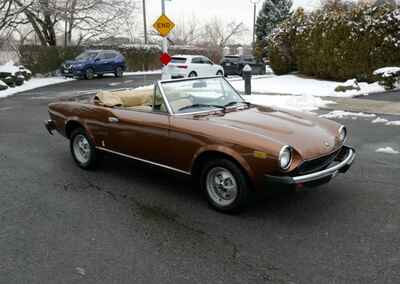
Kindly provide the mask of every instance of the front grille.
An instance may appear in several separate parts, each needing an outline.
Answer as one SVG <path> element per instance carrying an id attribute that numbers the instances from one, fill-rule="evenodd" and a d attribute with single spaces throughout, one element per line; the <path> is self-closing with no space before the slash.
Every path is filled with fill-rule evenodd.
<path id="1" fill-rule="evenodd" d="M 339 153 L 340 153 L 341 149 L 338 149 L 338 150 L 328 155 L 324 156 L 311 160 L 306 161 L 301 164 L 300 166 L 295 172 L 296 175 L 303 174 L 301 175 L 307 174 L 325 169 L 326 168 L 335 160 Z"/>

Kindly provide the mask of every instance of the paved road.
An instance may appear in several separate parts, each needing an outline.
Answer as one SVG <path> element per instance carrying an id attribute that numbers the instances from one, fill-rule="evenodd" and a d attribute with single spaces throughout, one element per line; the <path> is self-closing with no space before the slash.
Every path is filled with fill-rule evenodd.
<path id="1" fill-rule="evenodd" d="M 370 119 L 345 120 L 352 135 L 350 142 L 357 148 L 359 157 L 350 172 L 327 185 L 312 191 L 261 197 L 244 214 L 233 216 L 219 214 L 208 208 L 201 196 L 187 178 L 121 158 L 107 157 L 99 169 L 92 172 L 82 171 L 75 166 L 70 156 L 67 141 L 59 136 L 50 137 L 42 126 L 42 121 L 47 118 L 47 103 L 60 93 L 78 89 L 103 88 L 107 81 L 78 82 L 55 86 L 0 100 L 0 283 L 400 283 L 400 174 L 400 155 L 374 153 L 378 147 L 389 146 L 400 150 L 400 128 L 372 124 Z M 136 77 L 134 85 L 143 84 L 143 78 Z M 399 121 L 400 117 L 387 117 Z"/>
<path id="2" fill-rule="evenodd" d="M 396 91 L 392 91 L 383 93 L 379 93 L 371 94 L 367 96 L 362 96 L 356 98 L 360 99 L 365 99 L 372 100 L 385 101 L 400 102 L 400 90 L 394 90 Z"/>

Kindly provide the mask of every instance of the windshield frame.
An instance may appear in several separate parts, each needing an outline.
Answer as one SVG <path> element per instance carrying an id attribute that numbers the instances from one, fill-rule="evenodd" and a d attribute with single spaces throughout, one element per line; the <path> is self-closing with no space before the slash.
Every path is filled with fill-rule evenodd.
<path id="1" fill-rule="evenodd" d="M 180 82 L 192 81 L 208 79 L 220 79 L 226 82 L 232 89 L 236 94 L 237 96 L 243 100 L 243 103 L 247 102 L 232 85 L 230 82 L 223 77 L 219 76 L 210 76 L 208 77 L 203 77 L 185 78 L 181 79 L 163 80 L 158 81 L 157 84 L 158 87 L 161 92 L 163 98 L 167 107 L 168 112 L 170 115 L 177 116 L 191 115 L 198 114 L 213 112 L 217 111 L 221 111 L 222 109 L 214 107 L 211 107 L 210 109 L 198 111 L 191 111 L 183 113 L 180 113 L 174 112 L 166 95 L 163 86 L 163 84 L 173 83 Z M 233 106 L 228 109 L 234 108 Z"/>

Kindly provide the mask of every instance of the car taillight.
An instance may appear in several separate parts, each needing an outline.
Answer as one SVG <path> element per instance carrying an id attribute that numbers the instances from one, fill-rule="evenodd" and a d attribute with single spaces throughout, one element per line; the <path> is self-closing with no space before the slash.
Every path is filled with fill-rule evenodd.
<path id="1" fill-rule="evenodd" d="M 189 67 L 186 65 L 179 65 L 177 67 L 182 69 L 186 69 Z"/>

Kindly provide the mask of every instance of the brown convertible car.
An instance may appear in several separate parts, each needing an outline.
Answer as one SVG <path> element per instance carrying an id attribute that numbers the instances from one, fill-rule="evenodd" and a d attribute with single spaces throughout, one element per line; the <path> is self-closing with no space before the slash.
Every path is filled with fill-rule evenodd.
<path id="1" fill-rule="evenodd" d="M 49 104 L 50 120 L 45 122 L 47 130 L 51 133 L 56 130 L 70 140 L 70 150 L 75 161 L 81 168 L 88 169 L 94 167 L 100 155 L 106 152 L 137 160 L 181 173 L 194 176 L 211 205 L 218 210 L 226 212 L 237 210 L 243 206 L 253 190 L 268 190 L 273 187 L 277 188 L 313 186 L 325 183 L 338 174 L 346 172 L 354 161 L 355 149 L 345 145 L 347 138 L 347 132 L 345 127 L 335 122 L 307 114 L 251 104 L 245 101 L 223 77 L 211 77 L 164 81 L 157 82 L 153 89 L 142 89 L 106 91 Z"/>

